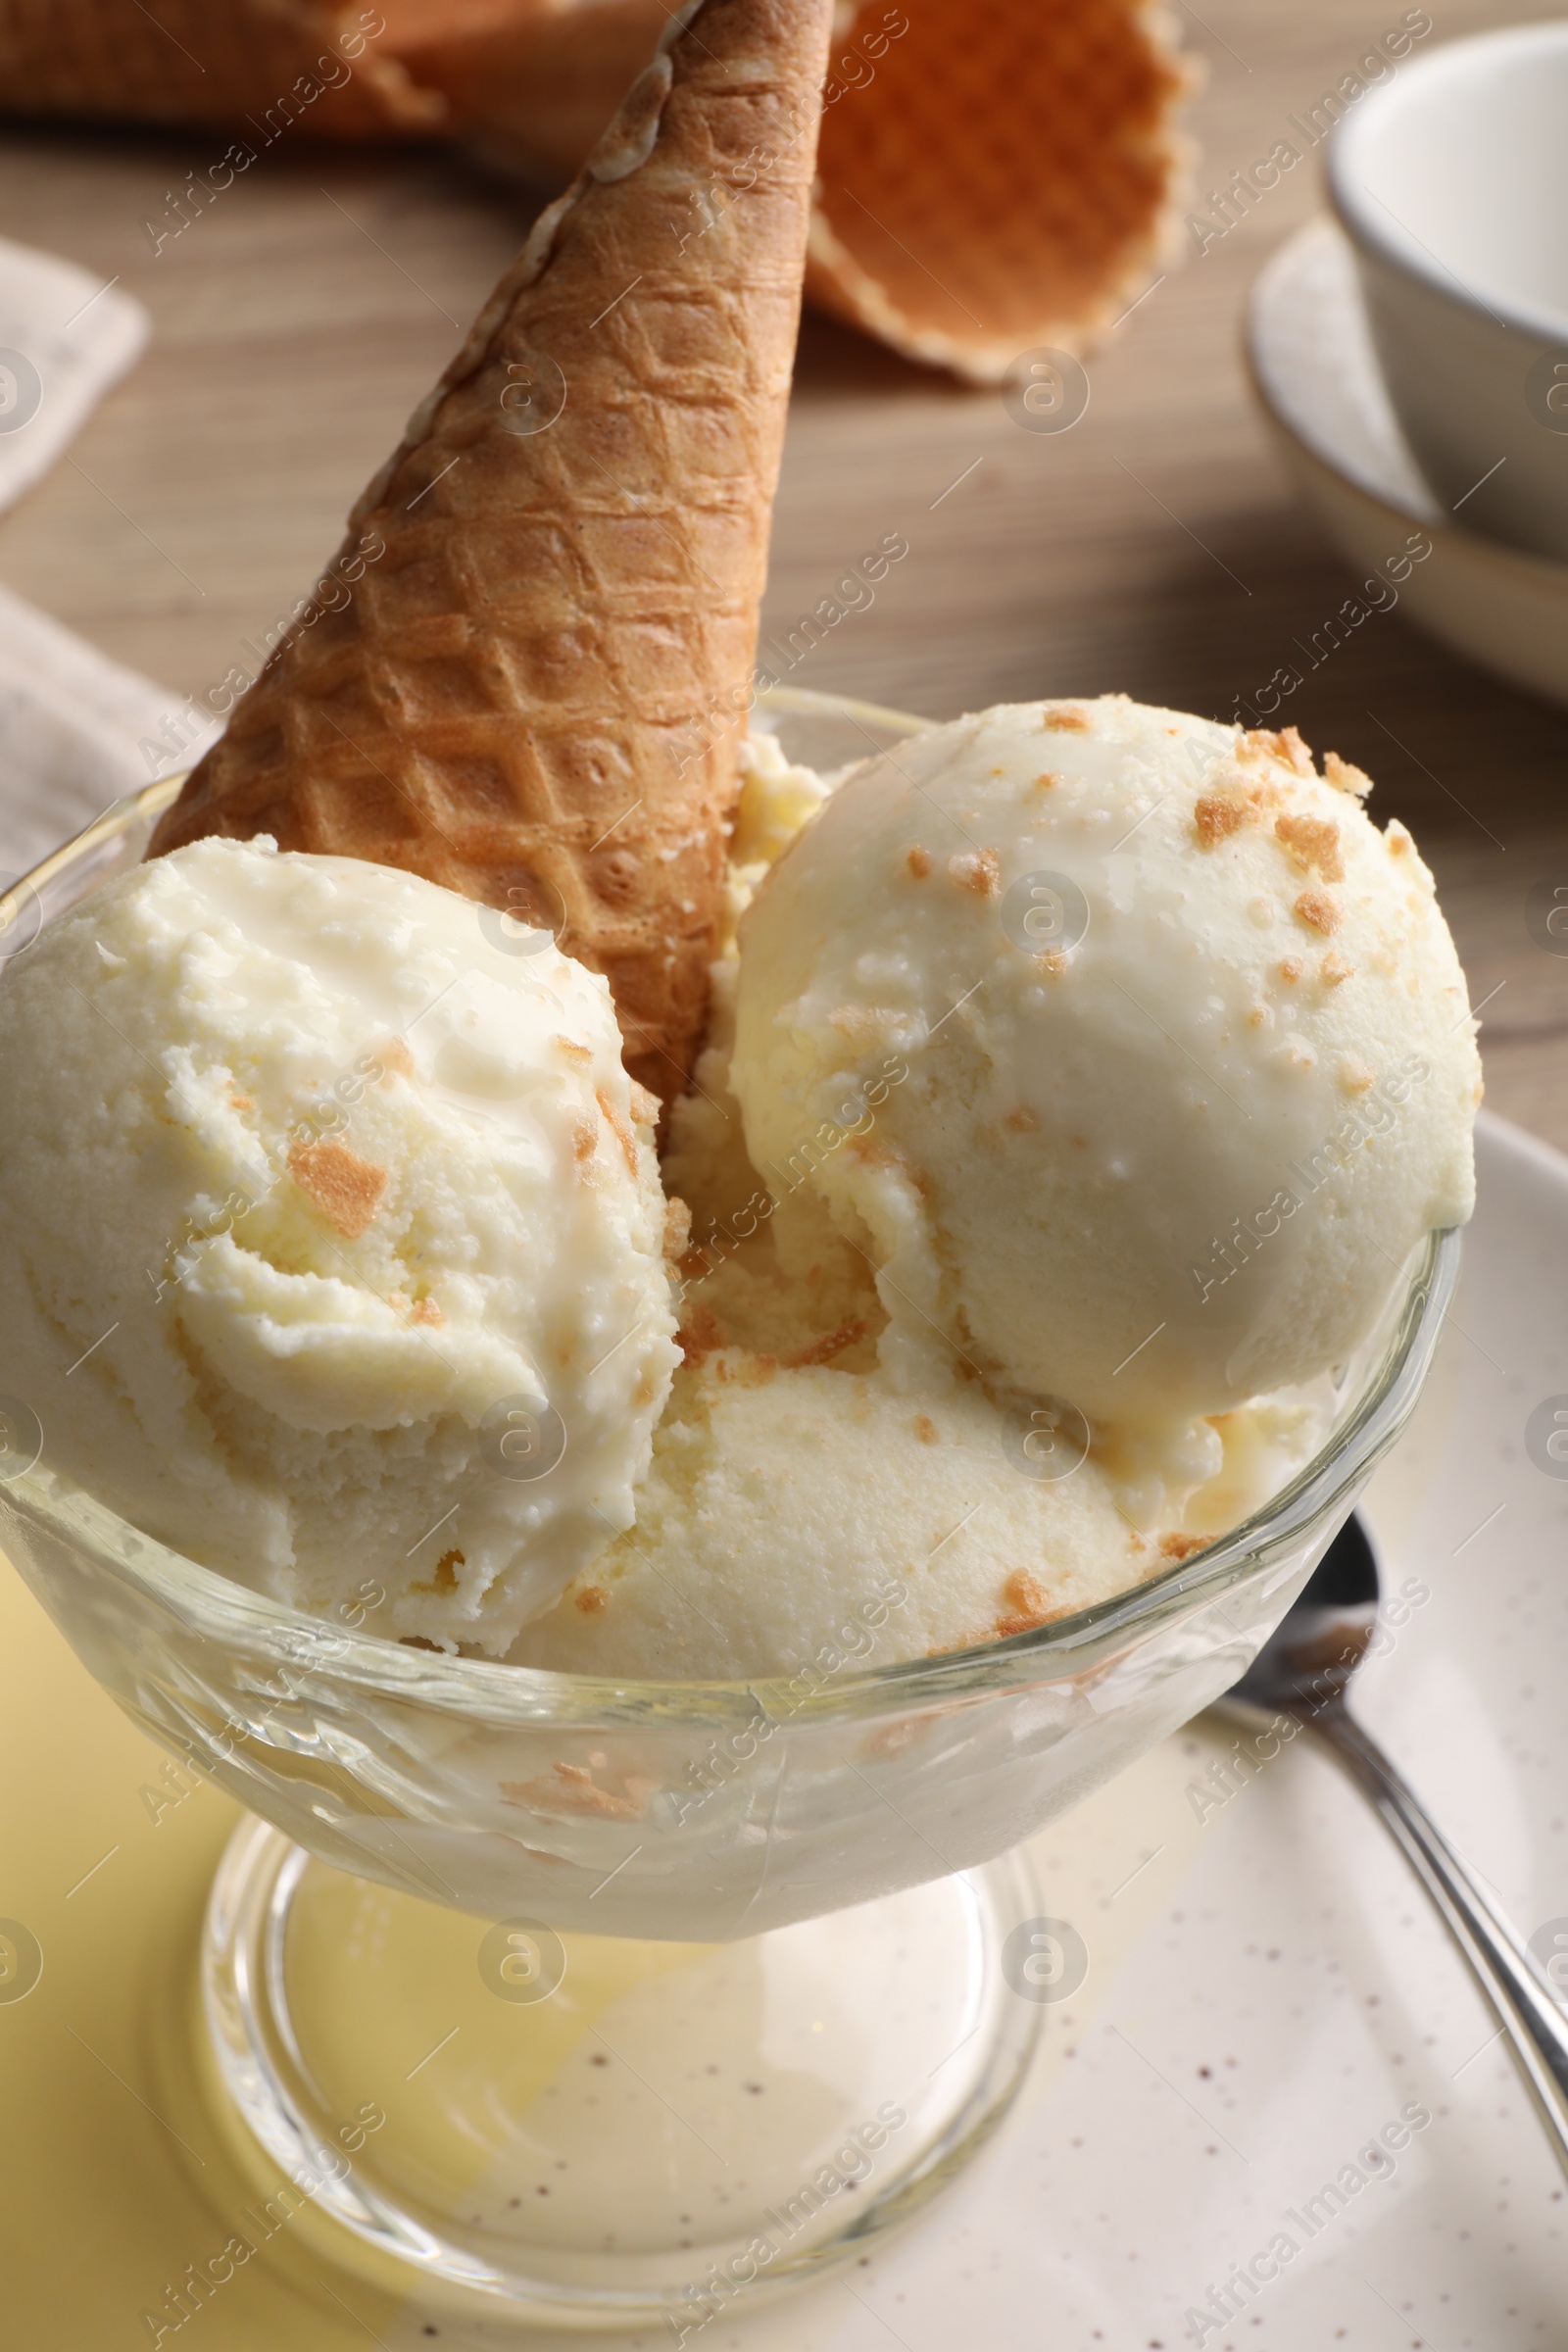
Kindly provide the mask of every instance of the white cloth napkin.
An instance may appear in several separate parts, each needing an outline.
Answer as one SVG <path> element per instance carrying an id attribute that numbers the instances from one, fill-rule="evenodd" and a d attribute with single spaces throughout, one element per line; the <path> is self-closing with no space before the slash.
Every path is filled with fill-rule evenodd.
<path id="1" fill-rule="evenodd" d="M 76 266 L 0 239 L 0 510 L 10 506 L 52 466 L 102 396 L 137 360 L 151 332 L 148 316 L 141 303 Z"/>
<path id="2" fill-rule="evenodd" d="M 0 587 L 0 874 L 7 882 L 20 876 L 51 849 L 74 834 L 118 797 L 143 787 L 176 763 L 167 749 L 160 763 L 144 745 L 168 742 L 160 733 L 171 718 L 190 718 L 177 694 L 110 660 L 60 623 Z M 200 735 L 190 735 L 176 764 L 191 763 L 220 729 L 215 722 Z"/>
<path id="3" fill-rule="evenodd" d="M 219 730 L 216 720 L 198 732 L 179 695 L 122 666 L 10 591 L 0 587 L 0 887 L 15 878 L 123 794 L 138 789 L 177 764 L 164 730 L 174 719 L 179 766 L 191 762 Z M 56 462 L 98 401 L 140 355 L 150 327 L 142 305 L 74 266 L 0 239 L 0 511 L 11 505 Z"/>

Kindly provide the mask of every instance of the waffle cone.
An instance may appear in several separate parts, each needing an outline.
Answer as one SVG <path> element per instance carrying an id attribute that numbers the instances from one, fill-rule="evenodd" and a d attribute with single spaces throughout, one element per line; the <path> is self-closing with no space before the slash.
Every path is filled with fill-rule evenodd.
<path id="1" fill-rule="evenodd" d="M 0 7 L 0 109 L 11 114 L 214 127 L 229 130 L 259 153 L 286 129 L 348 138 L 438 130 L 450 121 L 449 103 L 438 89 L 418 86 L 388 44 L 382 12 L 348 0 L 161 0 L 154 11 L 121 0 L 5 0 Z"/>
<path id="2" fill-rule="evenodd" d="M 392 34 L 412 79 L 444 99 L 452 126 L 473 147 L 504 170 L 551 186 L 573 175 L 629 85 L 653 53 L 669 12 L 662 0 L 513 0 L 489 21 L 439 19 Z"/>
<path id="3" fill-rule="evenodd" d="M 393 455 L 358 503 L 326 586 L 281 642 L 157 831 L 154 855 L 207 834 L 272 835 L 286 849 L 354 856 L 405 868 L 557 931 L 562 946 L 610 979 L 634 1075 L 666 1099 L 683 1084 L 701 1035 L 722 894 L 724 842 L 735 792 L 735 740 L 747 707 L 794 346 L 831 0 L 709 0 L 638 82 L 572 187 L 548 210 Z"/>
<path id="4" fill-rule="evenodd" d="M 1146 289 L 1173 241 L 1188 152 L 1174 118 L 1193 81 L 1163 10 L 1132 0 L 911 0 L 907 10 L 868 0 L 830 59 L 808 266 L 808 297 L 912 357 L 996 382 L 1021 353 L 1044 346 L 1078 351 Z"/>

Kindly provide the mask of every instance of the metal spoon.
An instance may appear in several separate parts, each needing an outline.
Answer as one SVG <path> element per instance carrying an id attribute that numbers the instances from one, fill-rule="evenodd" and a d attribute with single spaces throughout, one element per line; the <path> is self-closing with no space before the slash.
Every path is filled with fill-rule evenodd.
<path id="1" fill-rule="evenodd" d="M 1497 2019 L 1557 2155 L 1568 2172 L 1568 2022 L 1544 1975 L 1488 1889 L 1477 1880 L 1380 1747 L 1348 1710 L 1347 1692 L 1377 1630 L 1379 1580 L 1373 1546 L 1353 1514 L 1340 1532 L 1297 1601 L 1242 1679 L 1216 1703 L 1220 1711 L 1253 1728 L 1286 1713 L 1315 1731 L 1373 1805 L 1422 1882 Z"/>

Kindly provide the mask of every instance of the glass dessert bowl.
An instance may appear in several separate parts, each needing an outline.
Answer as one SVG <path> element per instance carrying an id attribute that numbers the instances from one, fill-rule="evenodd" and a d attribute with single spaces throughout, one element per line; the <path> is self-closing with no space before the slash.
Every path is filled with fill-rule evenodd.
<path id="1" fill-rule="evenodd" d="M 264 2194 L 285 2174 L 318 2250 L 399 2293 L 489 2321 L 587 2328 L 667 2322 L 676 2340 L 821 2272 L 914 2213 L 992 2133 L 1023 2082 L 1046 2008 L 1072 1967 L 1017 1847 L 1237 1680 L 1297 1593 L 1413 1406 L 1456 1274 L 1458 1238 L 1433 1235 L 1404 1272 L 1374 1335 L 1337 1376 L 1334 1426 L 1316 1457 L 1260 1510 L 1203 1551 L 1091 1608 L 977 1647 L 868 1669 L 854 1621 L 794 1677 L 734 1682 L 614 1682 L 440 1654 L 371 1635 L 376 1562 L 336 1623 L 300 1614 L 164 1548 L 49 1466 L 46 1427 L 26 1399 L 0 1398 L 0 1539 L 88 1669 L 150 1735 L 249 1807 L 218 1874 L 205 1936 L 203 2050 L 213 2105 L 240 2161 Z M 8 896 L 10 950 L 137 858 L 177 778 L 122 803 Z M 831 768 L 919 730 L 919 720 L 787 689 L 764 698 L 791 758 Z"/>

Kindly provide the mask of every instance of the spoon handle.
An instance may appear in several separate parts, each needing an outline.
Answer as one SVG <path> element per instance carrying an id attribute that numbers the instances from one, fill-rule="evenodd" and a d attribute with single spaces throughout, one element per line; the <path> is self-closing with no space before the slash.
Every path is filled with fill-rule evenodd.
<path id="1" fill-rule="evenodd" d="M 1319 1707 L 1306 1717 L 1367 1795 L 1421 1879 L 1494 2011 L 1559 2160 L 1568 2172 L 1568 2019 L 1546 1986 L 1508 1919 L 1443 1834 L 1382 1749 L 1338 1699 Z"/>

